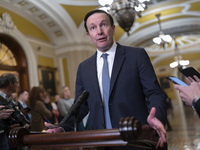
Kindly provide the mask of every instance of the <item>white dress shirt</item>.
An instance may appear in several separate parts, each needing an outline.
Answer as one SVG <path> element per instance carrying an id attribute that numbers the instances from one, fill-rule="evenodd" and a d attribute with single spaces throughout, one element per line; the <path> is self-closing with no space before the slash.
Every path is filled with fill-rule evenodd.
<path id="1" fill-rule="evenodd" d="M 101 95 L 101 97 L 103 92 L 102 87 L 102 74 L 103 64 L 104 62 L 103 57 L 101 57 L 103 53 L 97 49 L 97 73 L 99 84 Z M 108 54 L 107 58 L 108 66 L 109 76 L 111 80 L 111 78 L 112 71 L 114 60 L 115 55 L 117 46 L 117 45 L 115 41 L 112 46 L 109 50 L 104 53 L 107 53 Z"/>

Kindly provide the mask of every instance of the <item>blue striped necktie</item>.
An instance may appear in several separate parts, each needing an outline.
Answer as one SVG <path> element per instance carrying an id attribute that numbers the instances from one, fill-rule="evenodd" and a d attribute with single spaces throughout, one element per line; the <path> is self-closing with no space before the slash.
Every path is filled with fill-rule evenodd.
<path id="1" fill-rule="evenodd" d="M 104 62 L 102 72 L 102 81 L 103 95 L 104 111 L 106 126 L 107 129 L 111 129 L 112 128 L 110 116 L 109 109 L 109 97 L 110 81 L 108 69 L 107 56 L 109 54 L 104 53 L 106 54 L 102 54 L 102 56 L 104 60 Z"/>

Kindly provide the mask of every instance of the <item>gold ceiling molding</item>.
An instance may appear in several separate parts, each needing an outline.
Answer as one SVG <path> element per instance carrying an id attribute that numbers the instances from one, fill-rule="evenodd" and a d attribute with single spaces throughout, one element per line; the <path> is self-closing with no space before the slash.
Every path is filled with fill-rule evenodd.
<path id="1" fill-rule="evenodd" d="M 86 14 L 86 13 L 90 11 L 98 8 L 98 6 L 77 6 L 65 5 L 61 5 L 68 13 L 74 21 L 77 27 L 81 26 L 80 25 L 83 21 L 84 17 Z"/>
<path id="2" fill-rule="evenodd" d="M 85 32 L 82 28 L 83 19 L 86 13 L 91 10 L 101 7 L 96 0 L 59 0 L 45 1 L 37 2 L 39 1 L 21 0 L 1 0 L 0 3 L 1 8 L 0 13 L 2 13 L 2 10 L 10 10 L 6 11 L 10 14 L 19 30 L 26 35 L 28 35 L 51 42 L 51 43 L 59 45 L 59 48 L 67 44 L 65 43 L 70 43 L 76 40 L 80 42 L 81 38 L 79 37 L 84 37 Z M 162 13 L 161 22 L 164 23 L 174 20 L 185 19 L 186 21 L 190 18 L 198 18 L 200 15 L 199 10 L 200 12 L 200 1 L 198 0 L 154 0 L 151 5 L 149 5 L 148 9 L 142 12 L 142 18 L 137 18 L 135 23 L 131 30 L 131 36 L 127 37 L 125 32 L 116 24 L 116 30 L 115 41 L 123 43 L 124 41 L 126 45 L 138 46 L 143 45 L 148 41 L 149 43 L 151 35 L 146 32 L 149 26 L 156 26 L 157 22 L 155 15 L 156 13 L 160 12 Z M 134 36 L 136 32 L 137 34 L 141 32 L 141 36 L 143 31 L 145 31 L 144 35 L 141 39 L 139 36 Z M 135 43 L 134 39 L 138 39 Z"/>
<path id="3" fill-rule="evenodd" d="M 28 10 L 32 13 L 34 13 L 38 11 L 40 10 L 35 7 L 32 7 Z"/>
<path id="4" fill-rule="evenodd" d="M 24 6 L 28 4 L 29 3 L 23 0 L 17 3 L 21 6 Z"/>
<path id="5" fill-rule="evenodd" d="M 190 6 L 189 11 L 200 11 L 200 2 L 198 0 L 197 2 L 192 2 L 191 4 L 191 8 Z"/>
<path id="6" fill-rule="evenodd" d="M 0 14 L 5 13 L 3 12 L 7 12 L 11 17 L 15 25 L 19 31 L 26 35 L 29 35 L 37 38 L 42 39 L 46 41 L 49 41 L 48 37 L 44 34 L 45 33 L 41 30 L 35 25 L 27 20 L 23 17 L 14 12 L 4 8 L 0 6 Z"/>
<path id="7" fill-rule="evenodd" d="M 59 37 L 63 35 L 63 33 L 59 30 L 58 30 L 54 32 L 57 37 Z"/>
<path id="8" fill-rule="evenodd" d="M 155 5 L 158 7 L 153 6 L 152 7 L 154 7 L 154 10 L 151 9 L 151 6 L 146 10 L 143 13 L 141 18 L 136 18 L 135 22 L 139 23 L 140 25 L 140 27 L 130 33 L 131 34 L 133 34 L 147 27 L 152 25 L 157 24 L 157 20 L 156 19 L 155 14 L 160 13 L 162 14 L 161 20 L 162 22 L 167 21 L 174 19 L 174 20 L 184 18 L 197 17 L 198 19 L 200 15 L 196 15 L 200 13 L 200 1 L 196 2 L 188 1 L 186 0 L 187 3 L 182 2 L 185 4 L 180 5 L 180 1 L 179 3 L 179 6 L 177 6 L 178 4 L 177 2 L 172 3 L 168 3 L 168 5 L 165 5 L 162 10 L 159 9 L 159 5 Z M 170 5 L 173 4 L 175 5 Z"/>

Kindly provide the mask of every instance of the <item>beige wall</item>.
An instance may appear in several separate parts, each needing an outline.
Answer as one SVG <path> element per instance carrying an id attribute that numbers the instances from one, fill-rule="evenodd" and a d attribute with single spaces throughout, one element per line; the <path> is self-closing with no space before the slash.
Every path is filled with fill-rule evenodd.
<path id="1" fill-rule="evenodd" d="M 75 95 L 75 85 L 76 75 L 78 67 L 78 66 L 81 62 L 89 57 L 93 54 L 94 54 L 95 51 L 91 51 L 85 50 L 79 51 L 75 50 L 73 51 L 67 52 L 63 55 L 57 56 L 61 58 L 59 59 L 66 59 L 67 61 L 68 75 L 69 79 L 68 80 L 69 80 L 69 84 L 68 86 L 70 87 L 71 91 L 71 96 L 74 97 Z M 64 80 L 67 80 L 66 77 L 64 77 Z M 65 85 L 60 84 L 63 86 Z M 65 65 L 60 66 L 62 67 L 63 66 Z M 63 68 L 59 68 L 61 69 Z M 63 69 L 65 69 L 64 67 Z"/>
<path id="2" fill-rule="evenodd" d="M 74 97 L 75 95 L 75 83 L 77 70 L 80 63 L 95 53 L 95 48 L 90 46 L 90 48 L 81 44 L 77 45 L 76 43 L 74 46 L 74 50 L 70 44 L 70 50 L 67 46 L 63 48 L 61 48 L 65 51 L 60 54 L 56 54 L 56 50 L 54 48 L 51 44 L 44 41 L 37 39 L 32 38 L 34 37 L 28 37 L 31 45 L 33 49 L 37 62 L 37 64 L 41 66 L 46 67 L 56 68 L 57 81 L 56 83 L 58 87 L 58 91 L 57 91 L 59 94 L 63 86 L 69 86 L 71 90 L 71 96 Z M 39 68 L 38 70 L 38 75 L 39 73 Z"/>

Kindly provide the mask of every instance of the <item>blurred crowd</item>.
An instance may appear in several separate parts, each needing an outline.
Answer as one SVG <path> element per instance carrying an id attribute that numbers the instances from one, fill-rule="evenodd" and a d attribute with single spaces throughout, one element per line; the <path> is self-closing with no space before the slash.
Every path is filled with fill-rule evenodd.
<path id="1" fill-rule="evenodd" d="M 57 125 L 67 114 L 74 102 L 74 100 L 71 96 L 69 87 L 65 86 L 62 88 L 61 95 L 57 94 L 55 95 L 51 95 L 41 86 L 35 86 L 30 89 L 30 91 L 26 90 L 22 90 L 18 91 L 20 86 L 18 78 L 13 74 L 9 73 L 5 73 L 0 76 L 0 140 L 1 138 L 0 145 L 0 149 L 7 150 L 27 150 L 28 147 L 17 147 L 13 148 L 13 147 L 9 145 L 8 138 L 9 133 L 13 128 L 17 127 L 21 127 L 26 128 L 31 132 L 36 133 L 40 133 L 46 130 L 45 122 L 50 123 L 53 125 Z"/>
<path id="2" fill-rule="evenodd" d="M 63 118 L 68 112 L 74 101 L 73 97 L 72 99 L 71 97 L 69 87 L 66 86 L 62 88 L 61 95 L 57 94 L 54 96 L 50 96 L 43 87 L 37 86 L 38 87 L 34 87 L 29 91 L 25 90 L 19 91 L 18 95 L 16 94 L 12 94 L 13 98 L 16 101 L 19 108 L 24 114 L 29 121 L 30 119 L 30 125 L 29 130 L 37 132 L 41 132 L 47 129 L 44 124 L 44 122 L 46 122 L 57 125 Z"/>

